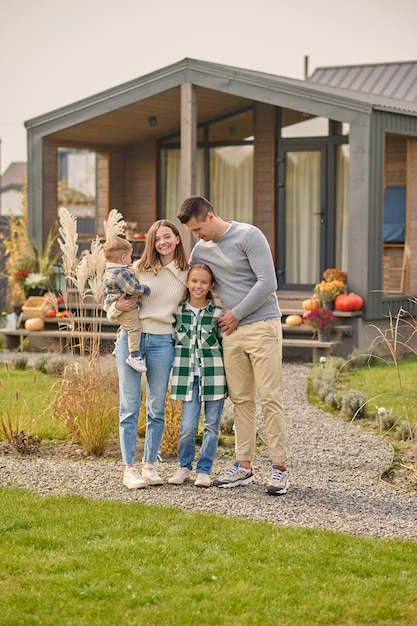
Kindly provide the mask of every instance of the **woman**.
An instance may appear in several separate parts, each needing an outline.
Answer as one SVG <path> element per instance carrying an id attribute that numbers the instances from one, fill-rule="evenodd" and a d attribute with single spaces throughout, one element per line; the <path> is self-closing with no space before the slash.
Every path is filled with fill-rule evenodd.
<path id="1" fill-rule="evenodd" d="M 135 465 L 135 456 L 141 393 L 141 373 L 134 370 L 126 364 L 128 353 L 127 333 L 122 328 L 116 348 L 116 357 L 119 379 L 120 405 L 120 441 L 122 457 L 125 468 L 123 483 L 128 489 L 134 489 L 163 484 L 163 479 L 158 475 L 155 466 L 164 428 L 165 401 L 173 360 L 173 328 L 174 314 L 185 295 L 188 260 L 177 227 L 168 220 L 158 220 L 149 229 L 143 255 L 134 267 L 139 283 L 150 287 L 150 295 L 143 298 L 143 305 L 139 313 L 142 324 L 140 353 L 146 361 L 147 372 L 146 377 L 147 386 L 146 391 L 147 419 L 142 476 Z M 123 295 L 117 302 L 110 306 L 107 316 L 113 321 L 117 321 L 117 316 L 123 311 L 132 310 L 136 305 L 134 298 L 126 299 Z"/>

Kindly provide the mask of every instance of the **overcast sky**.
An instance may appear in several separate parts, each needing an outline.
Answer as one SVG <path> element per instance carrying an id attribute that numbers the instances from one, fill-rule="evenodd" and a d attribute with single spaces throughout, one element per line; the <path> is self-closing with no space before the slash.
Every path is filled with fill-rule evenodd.
<path id="1" fill-rule="evenodd" d="M 186 57 L 267 72 L 293 78 L 304 79 L 304 57 L 308 55 L 310 73 L 321 66 L 417 60 L 417 0 L 203 0 L 117 0 L 113 2 L 93 0 L 0 0 L 0 136 L 1 140 L 0 169 L 3 173 L 12 162 L 27 160 L 25 121 L 179 61 Z"/>

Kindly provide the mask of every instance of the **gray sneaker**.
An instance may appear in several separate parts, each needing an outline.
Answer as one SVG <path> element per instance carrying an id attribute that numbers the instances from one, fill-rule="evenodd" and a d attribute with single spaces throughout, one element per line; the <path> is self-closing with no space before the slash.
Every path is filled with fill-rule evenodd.
<path id="1" fill-rule="evenodd" d="M 281 495 L 286 494 L 290 485 L 289 477 L 288 473 L 286 469 L 280 470 L 272 466 L 272 474 L 270 483 L 266 487 L 266 492 L 270 495 Z"/>
<path id="2" fill-rule="evenodd" d="M 231 488 L 243 485 L 246 485 L 254 481 L 254 476 L 251 470 L 244 469 L 240 465 L 238 461 L 234 465 L 221 476 L 217 479 L 213 479 L 213 485 L 217 487 L 224 488 Z"/>

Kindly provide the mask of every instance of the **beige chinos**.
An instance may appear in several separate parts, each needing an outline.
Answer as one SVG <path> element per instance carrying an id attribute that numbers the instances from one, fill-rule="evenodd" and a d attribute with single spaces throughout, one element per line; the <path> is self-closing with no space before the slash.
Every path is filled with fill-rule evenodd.
<path id="1" fill-rule="evenodd" d="M 235 433 L 235 443 L 236 457 L 238 461 L 252 461 L 255 453 L 256 439 L 256 390 L 260 400 L 271 459 L 273 464 L 285 466 L 286 458 L 286 430 L 283 407 L 283 382 L 281 362 L 282 358 L 282 330 L 280 318 L 272 318 L 245 325 L 240 325 L 229 335 L 223 334 L 224 359 L 229 395 L 234 405 Z"/>
<path id="2" fill-rule="evenodd" d="M 140 348 L 140 343 L 142 328 L 142 324 L 139 318 L 139 310 L 136 306 L 136 308 L 129 311 L 124 311 L 118 316 L 117 320 L 120 324 L 128 333 L 128 347 L 130 353 L 135 352 L 139 352 Z"/>

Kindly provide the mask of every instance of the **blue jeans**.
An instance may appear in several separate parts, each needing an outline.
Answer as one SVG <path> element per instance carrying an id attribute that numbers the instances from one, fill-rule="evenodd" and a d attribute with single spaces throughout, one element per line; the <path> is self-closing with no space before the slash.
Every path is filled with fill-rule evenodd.
<path id="1" fill-rule="evenodd" d="M 195 455 L 195 438 L 198 428 L 202 405 L 203 404 L 199 399 L 199 379 L 195 376 L 194 381 L 192 401 L 182 401 L 182 418 L 179 437 L 179 454 L 180 466 L 192 469 L 192 465 Z M 205 401 L 204 404 L 203 439 L 199 458 L 196 468 L 197 473 L 210 474 L 215 456 L 217 446 L 221 416 L 224 404 L 224 399 Z"/>
<path id="2" fill-rule="evenodd" d="M 147 421 L 143 461 L 156 462 L 163 434 L 164 426 L 165 401 L 173 360 L 173 346 L 171 334 L 157 335 L 142 332 L 140 346 L 140 354 L 145 358 L 147 367 L 146 380 L 146 399 Z M 136 371 L 124 362 L 129 354 L 127 338 L 127 332 L 122 329 L 116 348 L 116 359 L 118 371 L 120 400 L 119 427 L 120 442 L 123 464 L 130 465 L 135 464 L 135 458 L 141 395 L 141 384 L 142 374 Z"/>

